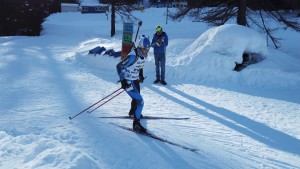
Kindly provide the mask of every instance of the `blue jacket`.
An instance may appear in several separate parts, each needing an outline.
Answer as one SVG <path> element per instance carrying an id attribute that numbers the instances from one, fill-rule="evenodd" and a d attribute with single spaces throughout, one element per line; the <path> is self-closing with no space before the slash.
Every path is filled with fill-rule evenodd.
<path id="1" fill-rule="evenodd" d="M 161 35 L 157 35 L 157 33 L 155 33 L 152 39 L 151 45 L 154 49 L 154 55 L 159 54 L 166 54 L 166 48 L 168 45 L 168 37 L 166 33 L 164 32 L 163 31 Z M 162 40 L 162 44 L 160 45 L 159 46 L 156 42 L 160 39 Z"/>

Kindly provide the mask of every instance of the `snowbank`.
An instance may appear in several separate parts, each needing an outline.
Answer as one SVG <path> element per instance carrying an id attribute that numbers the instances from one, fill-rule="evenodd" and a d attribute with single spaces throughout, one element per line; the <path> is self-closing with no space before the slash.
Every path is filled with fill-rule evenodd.
<path id="1" fill-rule="evenodd" d="M 209 29 L 196 39 L 193 43 L 188 46 L 176 57 L 170 58 L 168 76 L 174 77 L 191 82 L 200 83 L 199 82 L 225 84 L 243 86 L 250 86 L 278 88 L 286 88 L 290 87 L 297 88 L 300 84 L 300 76 L 294 74 L 294 71 L 290 72 L 288 67 L 296 67 L 292 60 L 297 61 L 292 58 L 284 59 L 289 56 L 278 55 L 278 52 L 273 50 L 270 52 L 263 36 L 254 30 L 243 26 L 231 24 L 227 24 Z M 260 55 L 266 59 L 256 64 L 249 66 L 241 72 L 232 71 L 235 65 L 235 62 L 242 63 L 242 55 L 244 52 L 253 53 Z"/>
<path id="2" fill-rule="evenodd" d="M 266 42 L 264 38 L 257 32 L 247 27 L 232 24 L 229 24 L 209 29 L 196 39 L 193 43 L 183 50 L 179 57 L 174 60 L 172 64 L 175 66 L 185 64 L 190 64 L 191 61 L 195 62 L 199 62 L 199 60 L 203 60 L 203 57 L 209 57 L 209 55 L 200 55 L 203 53 L 210 53 L 214 54 L 215 53 L 229 57 L 228 61 L 232 62 L 233 60 L 240 61 L 242 57 L 243 52 L 255 53 L 259 54 L 263 56 L 267 56 L 268 52 Z"/>

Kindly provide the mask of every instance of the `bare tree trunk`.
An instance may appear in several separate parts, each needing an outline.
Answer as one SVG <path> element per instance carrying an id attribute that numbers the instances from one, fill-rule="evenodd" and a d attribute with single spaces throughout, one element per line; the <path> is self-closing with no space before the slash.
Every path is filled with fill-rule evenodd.
<path id="1" fill-rule="evenodd" d="M 112 8 L 111 11 L 112 9 L 111 14 L 111 36 L 112 38 L 115 34 L 115 11 L 116 13 L 115 6 L 115 1 L 112 1 L 111 6 L 112 4 Z"/>
<path id="2" fill-rule="evenodd" d="M 238 8 L 237 23 L 237 24 L 245 26 L 247 25 L 246 15 L 247 7 L 247 0 L 239 0 Z"/>

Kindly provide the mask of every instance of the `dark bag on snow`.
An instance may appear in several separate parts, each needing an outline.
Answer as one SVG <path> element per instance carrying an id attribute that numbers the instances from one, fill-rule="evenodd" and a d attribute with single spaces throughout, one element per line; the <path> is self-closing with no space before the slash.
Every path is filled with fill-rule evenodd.
<path id="1" fill-rule="evenodd" d="M 100 55 L 103 51 L 107 50 L 105 49 L 107 48 L 98 46 L 94 48 L 89 51 L 89 54 L 94 54 L 95 55 L 99 54 Z"/>
<path id="2" fill-rule="evenodd" d="M 105 55 L 113 56 L 113 52 L 114 53 L 116 52 L 112 49 L 110 49 L 104 52 L 106 53 L 102 54 Z"/>

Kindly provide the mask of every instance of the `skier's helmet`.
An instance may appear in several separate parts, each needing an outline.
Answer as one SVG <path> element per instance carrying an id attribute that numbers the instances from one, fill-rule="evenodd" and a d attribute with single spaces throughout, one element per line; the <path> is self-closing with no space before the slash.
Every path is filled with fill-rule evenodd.
<path id="1" fill-rule="evenodd" d="M 150 42 L 148 38 L 144 35 L 143 34 L 141 38 L 140 38 L 138 47 L 144 49 L 145 50 L 149 50 L 150 48 Z"/>

